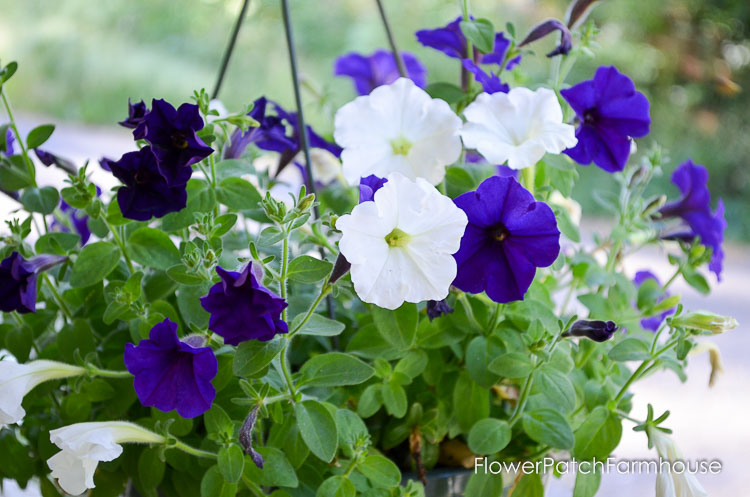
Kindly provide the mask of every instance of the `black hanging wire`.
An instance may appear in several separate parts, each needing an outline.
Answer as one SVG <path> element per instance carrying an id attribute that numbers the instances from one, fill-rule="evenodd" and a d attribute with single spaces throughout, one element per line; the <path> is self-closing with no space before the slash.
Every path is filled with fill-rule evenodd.
<path id="1" fill-rule="evenodd" d="M 386 13 L 383 5 L 382 0 L 376 0 L 381 19 L 386 32 L 386 33 L 390 47 L 395 59 L 399 73 L 401 77 L 408 77 L 401 54 L 397 47 Z"/>
<path id="2" fill-rule="evenodd" d="M 229 62 L 235 46 L 241 26 L 245 16 L 250 0 L 244 0 L 234 26 L 228 43 L 223 54 L 220 68 L 211 98 L 214 99 L 218 98 L 219 93 L 228 67 Z"/>

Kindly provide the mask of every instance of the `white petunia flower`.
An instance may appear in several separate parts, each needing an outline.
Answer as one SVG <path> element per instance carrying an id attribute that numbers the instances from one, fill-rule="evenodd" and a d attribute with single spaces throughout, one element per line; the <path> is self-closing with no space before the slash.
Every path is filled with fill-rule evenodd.
<path id="1" fill-rule="evenodd" d="M 62 450 L 46 461 L 52 472 L 52 477 L 57 478 L 60 486 L 66 493 L 77 495 L 95 487 L 93 477 L 99 461 L 110 461 L 115 459 L 124 451 L 119 443 L 128 442 L 153 443 L 165 443 L 165 438 L 133 423 L 113 421 L 115 422 L 94 422 L 78 423 L 50 431 L 50 440 Z"/>
<path id="2" fill-rule="evenodd" d="M 557 206 L 565 210 L 575 226 L 580 226 L 582 211 L 581 205 L 576 201 L 574 199 L 563 196 L 558 190 L 554 190 L 550 195 L 548 199 L 549 203 Z"/>
<path id="3" fill-rule="evenodd" d="M 86 372 L 83 368 L 49 360 L 38 360 L 29 362 L 25 364 L 21 364 L 8 360 L 2 360 L 0 364 L 0 425 L 20 422 L 25 417 L 25 411 L 22 406 L 22 402 L 26 394 L 39 384 L 50 380 L 82 375 Z"/>
<path id="4" fill-rule="evenodd" d="M 684 471 L 680 472 L 661 469 L 657 477 L 656 484 L 656 497 L 708 497 L 708 494 L 696 479 L 694 474 L 687 471 L 687 466 L 685 465 Z M 647 429 L 651 441 L 660 457 L 673 463 L 676 461 L 684 461 L 683 456 L 680 450 L 671 438 L 664 432 L 649 426 Z"/>
<path id="5" fill-rule="evenodd" d="M 563 123 L 563 113 L 555 93 L 551 90 L 543 88 L 533 91 L 527 88 L 519 87 L 511 89 L 509 93 L 480 94 L 464 111 L 466 121 L 461 132 L 461 136 L 466 147 L 477 150 L 489 163 L 500 164 L 507 163 L 511 169 L 521 169 L 535 165 L 546 153 L 558 153 L 577 144 L 574 127 Z"/>
<path id="6" fill-rule="evenodd" d="M 339 109 L 335 117 L 334 139 L 343 149 L 342 157 L 344 176 L 350 184 L 358 184 L 360 178 L 374 174 L 383 178 L 393 172 L 398 172 L 411 179 L 424 178 L 433 185 L 443 181 L 446 166 L 458 160 L 462 149 L 459 134 L 461 120 L 444 100 L 432 98 L 409 79 L 401 78 L 392 84 L 378 87 L 368 95 L 359 97 Z"/>
<path id="7" fill-rule="evenodd" d="M 376 191 L 373 201 L 366 201 L 354 207 L 351 214 L 340 217 L 335 226 L 343 232 L 339 245 L 341 252 L 351 264 L 351 278 L 357 295 L 364 301 L 389 309 L 396 309 L 405 301 L 414 303 L 426 300 L 440 300 L 446 297 L 450 286 L 456 275 L 457 266 L 452 254 L 457 252 L 468 221 L 464 212 L 455 205 L 451 199 L 441 194 L 424 179 L 418 178 L 415 182 L 398 173 L 392 173 L 383 187 Z"/>

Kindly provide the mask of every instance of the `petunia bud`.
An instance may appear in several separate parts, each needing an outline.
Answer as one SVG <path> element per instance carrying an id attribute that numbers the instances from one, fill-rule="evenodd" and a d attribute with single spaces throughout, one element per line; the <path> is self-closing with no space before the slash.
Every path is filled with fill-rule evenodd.
<path id="1" fill-rule="evenodd" d="M 333 284 L 334 283 L 348 272 L 350 271 L 351 265 L 341 253 L 339 253 L 334 265 L 331 275 L 329 279 L 329 283 Z"/>
<path id="2" fill-rule="evenodd" d="M 253 449 L 252 434 L 257 418 L 258 406 L 254 406 L 250 411 L 239 431 L 239 442 L 243 449 L 251 458 L 257 467 L 261 469 L 263 468 L 264 462 L 262 455 Z"/>
<path id="3" fill-rule="evenodd" d="M 700 354 L 707 351 L 709 355 L 709 361 L 711 368 L 709 379 L 709 387 L 713 387 L 719 374 L 724 372 L 721 353 L 719 347 L 714 342 L 708 341 L 704 341 L 697 344 L 689 353 L 691 356 Z"/>
<path id="4" fill-rule="evenodd" d="M 566 16 L 566 22 L 569 29 L 573 29 L 576 27 L 581 25 L 585 20 L 590 12 L 597 2 L 597 0 L 575 0 L 571 3 Z"/>
<path id="5" fill-rule="evenodd" d="M 572 48 L 572 36 L 568 28 L 560 21 L 556 19 L 550 19 L 534 26 L 529 33 L 519 45 L 521 47 L 540 39 L 555 31 L 559 31 L 561 35 L 560 43 L 554 50 L 547 54 L 547 58 L 562 54 L 567 55 Z"/>
<path id="6" fill-rule="evenodd" d="M 671 324 L 676 327 L 680 327 L 707 332 L 710 334 L 719 334 L 737 327 L 738 323 L 736 319 L 731 317 L 716 314 L 706 311 L 692 311 L 672 319 Z"/>
<path id="7" fill-rule="evenodd" d="M 449 305 L 447 303 L 445 299 L 439 301 L 431 300 L 427 302 L 426 310 L 428 317 L 430 321 L 441 316 L 445 314 L 453 313 L 454 309 Z"/>
<path id="8" fill-rule="evenodd" d="M 597 342 L 603 342 L 610 339 L 619 327 L 612 321 L 588 320 L 579 320 L 572 324 L 571 329 L 562 334 L 566 337 L 572 336 L 577 337 L 585 337 Z"/>

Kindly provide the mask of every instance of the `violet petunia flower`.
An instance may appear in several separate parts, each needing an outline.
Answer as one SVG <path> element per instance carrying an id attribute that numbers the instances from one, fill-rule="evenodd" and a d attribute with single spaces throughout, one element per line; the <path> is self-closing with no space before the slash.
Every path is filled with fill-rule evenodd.
<path id="1" fill-rule="evenodd" d="M 287 131 L 283 119 L 277 115 L 272 115 L 268 112 L 269 108 L 269 102 L 264 96 L 254 100 L 253 107 L 248 115 L 258 122 L 259 126 L 244 131 L 237 129 L 232 133 L 229 146 L 224 150 L 224 159 L 235 159 L 241 157 L 247 147 L 253 143 L 266 150 L 281 152 L 295 146 L 294 142 L 287 137 Z"/>
<path id="2" fill-rule="evenodd" d="M 184 103 L 177 109 L 163 99 L 153 99 L 151 111 L 147 113 L 134 132 L 135 136 L 141 136 L 150 144 L 161 174 L 170 186 L 183 185 L 189 180 L 192 174 L 192 165 L 199 162 L 213 153 L 213 149 L 205 144 L 195 133 L 205 126 L 198 107 L 194 104 Z"/>
<path id="3" fill-rule="evenodd" d="M 463 59 L 467 57 L 467 40 L 460 28 L 461 16 L 442 28 L 416 31 L 416 37 L 420 44 L 440 51 L 452 58 Z M 473 52 L 473 61 L 480 64 L 502 64 L 505 59 L 507 51 L 512 42 L 501 32 L 497 32 L 495 36 L 493 51 L 483 55 L 475 46 Z M 521 61 L 520 54 L 507 62 L 505 69 L 511 70 Z"/>
<path id="4" fill-rule="evenodd" d="M 167 412 L 175 409 L 182 418 L 193 418 L 209 410 L 216 396 L 216 390 L 211 382 L 218 372 L 218 363 L 213 351 L 210 347 L 201 346 L 204 340 L 196 340 L 193 345 L 190 338 L 182 342 L 178 337 L 177 332 L 178 325 L 167 318 L 150 329 L 149 339 L 142 340 L 136 345 L 129 343 L 125 346 L 124 360 L 127 370 L 134 375 L 134 388 L 141 404 Z"/>
<path id="5" fill-rule="evenodd" d="M 395 82 L 400 76 L 398 65 L 392 52 L 384 50 L 377 50 L 372 55 L 366 56 L 356 53 L 350 53 L 336 59 L 334 67 L 334 75 L 350 77 L 353 81 L 356 91 L 361 95 L 367 95 L 376 87 Z M 408 77 L 419 87 L 423 89 L 426 85 L 426 77 L 427 71 L 415 55 L 407 52 L 400 52 Z"/>
<path id="6" fill-rule="evenodd" d="M 498 75 L 492 72 L 486 72 L 479 66 L 469 59 L 463 59 L 462 62 L 463 67 L 474 75 L 476 80 L 481 84 L 484 91 L 489 94 L 497 93 L 498 92 L 507 93 L 510 89 L 509 85 L 502 83 Z"/>
<path id="7" fill-rule="evenodd" d="M 19 253 L 14 251 L 0 263 L 0 311 L 7 312 L 29 313 L 36 311 L 37 286 L 37 278 L 39 273 L 47 270 L 65 261 L 67 257 L 61 256 L 41 255 L 27 260 Z"/>
<path id="8" fill-rule="evenodd" d="M 691 230 L 686 233 L 681 233 L 671 237 L 691 240 L 697 236 L 702 244 L 713 249 L 712 258 L 709 264 L 709 269 L 714 272 L 720 282 L 724 255 L 722 247 L 725 229 L 727 225 L 724 215 L 724 209 L 723 200 L 719 200 L 715 212 L 710 208 L 711 196 L 707 186 L 709 174 L 704 165 L 695 164 L 692 160 L 688 160 L 679 166 L 672 175 L 672 182 L 677 185 L 683 195 L 682 199 L 670 203 L 661 208 L 660 212 L 663 218 L 681 218 Z"/>
<path id="9" fill-rule="evenodd" d="M 133 105 L 129 98 L 128 103 L 128 117 L 124 120 L 117 123 L 124 127 L 135 130 L 143 121 L 149 111 L 143 100 Z M 136 139 L 140 139 L 144 136 L 135 136 Z M 146 131 L 143 128 L 142 131 Z"/>
<path id="10" fill-rule="evenodd" d="M 375 192 L 378 190 L 388 181 L 387 178 L 381 178 L 373 174 L 366 177 L 362 177 L 360 180 L 359 189 L 359 203 L 373 200 Z"/>
<path id="11" fill-rule="evenodd" d="M 226 344 L 236 345 L 249 340 L 269 341 L 279 334 L 288 333 L 288 324 L 281 319 L 281 311 L 288 306 L 286 301 L 262 285 L 251 270 L 250 264 L 241 273 L 229 271 L 217 266 L 216 271 L 222 280 L 210 289 L 209 293 L 200 299 L 202 307 L 210 314 L 209 329 L 223 337 Z"/>
<path id="12" fill-rule="evenodd" d="M 168 185 L 166 180 L 160 173 L 155 156 L 151 151 L 151 147 L 146 146 L 138 151 L 125 153 L 119 161 L 109 163 L 112 173 L 125 185 L 117 190 L 117 200 L 124 217 L 135 220 L 146 221 L 153 217 L 159 218 L 171 212 L 177 212 L 184 208 L 187 202 L 186 184 L 182 184 L 172 187 Z"/>
<path id="13" fill-rule="evenodd" d="M 621 73 L 613 66 L 598 68 L 593 79 L 582 82 L 560 92 L 576 113 L 579 123 L 576 131 L 577 145 L 563 152 L 580 164 L 587 165 L 592 162 L 609 173 L 623 170 L 630 154 L 632 138 L 645 137 L 649 132 L 650 126 L 649 103 L 645 96 L 636 90 L 633 81 L 627 76 Z"/>
<path id="14" fill-rule="evenodd" d="M 540 23 L 533 27 L 524 39 L 518 46 L 521 47 L 540 39 L 556 31 L 560 31 L 560 41 L 555 49 L 554 49 L 545 56 L 552 58 L 557 55 L 567 55 L 572 48 L 572 36 L 567 26 L 557 19 L 550 19 Z"/>
<path id="15" fill-rule="evenodd" d="M 655 332 L 658 330 L 665 318 L 675 312 L 675 308 L 671 308 L 663 312 L 659 315 L 649 317 L 641 319 L 641 327 Z M 650 279 L 655 281 L 657 285 L 661 286 L 661 284 L 656 276 L 649 271 L 643 270 L 637 272 L 633 280 L 636 286 L 640 287 L 644 282 Z M 661 302 L 665 298 L 669 296 L 668 292 L 657 299 L 655 303 Z"/>
<path id="16" fill-rule="evenodd" d="M 522 300 L 534 278 L 537 268 L 551 265 L 556 259 L 560 250 L 560 234 L 553 211 L 546 203 L 534 201 L 534 196 L 513 178 L 493 176 L 483 181 L 477 189 L 458 196 L 454 201 L 467 215 L 468 223 L 458 251 L 454 255 L 459 268 L 453 286 L 470 293 L 486 292 L 493 301 L 503 303 Z"/>

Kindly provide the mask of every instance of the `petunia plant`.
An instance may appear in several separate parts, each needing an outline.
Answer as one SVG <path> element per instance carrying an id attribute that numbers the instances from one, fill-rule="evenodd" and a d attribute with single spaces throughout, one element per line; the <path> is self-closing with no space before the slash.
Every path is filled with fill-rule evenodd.
<path id="1" fill-rule="evenodd" d="M 669 435 L 666 406 L 651 398 L 647 414 L 633 409 L 631 385 L 647 376 L 668 369 L 684 380 L 688 356 L 708 349 L 716 373 L 721 365 L 716 347 L 704 338 L 738 326 L 732 318 L 685 308 L 671 287 L 679 278 L 703 294 L 721 274 L 725 223 L 722 201 L 712 208 L 707 168 L 683 156 L 673 174 L 674 191 L 655 191 L 648 183 L 670 165 L 665 152 L 647 138 L 652 125 L 647 98 L 626 74 L 594 55 L 596 29 L 583 15 L 592 2 L 576 1 L 567 20 L 542 20 L 522 39 L 511 26 L 498 33 L 490 19 L 471 15 L 466 1 L 458 18 L 415 33 L 423 51 L 442 51 L 457 81 L 433 81 L 416 54 L 399 53 L 387 22 L 390 46 L 368 55 L 349 53 L 336 60 L 332 75 L 351 78 L 355 92 L 343 95 L 329 136 L 306 125 L 302 108 L 285 109 L 268 94 L 232 114 L 201 90 L 184 102 L 123 102 L 122 126 L 133 132 L 132 150 L 117 158 L 102 158 L 99 166 L 119 182 L 109 191 L 92 182 L 93 163 L 75 164 L 42 147 L 55 128 L 48 124 L 21 135 L 7 95 L 17 63 L 0 68 L 0 92 L 8 123 L 0 127 L 0 191 L 19 205 L 7 220 L 0 250 L 0 477 L 39 485 L 43 495 L 210 497 L 245 496 L 423 496 L 435 483 L 435 468 L 459 468 L 466 496 L 541 496 L 550 475 L 532 472 L 498 475 L 470 470 L 478 461 L 603 460 L 613 453 L 628 425 L 644 434 L 644 443 L 669 460 L 683 457 Z M 591 162 L 614 176 L 619 192 L 593 192 L 603 211 L 613 214 L 612 228 L 589 239 L 580 232 L 580 207 L 571 196 L 577 179 Z M 631 268 L 626 257 L 650 245 L 661 249 L 672 276 L 660 280 L 650 268 Z M 706 495 L 696 477 L 662 473 L 657 482 L 658 495 Z M 567 81 L 570 70 L 580 57 L 592 57 L 602 65 L 585 81 Z M 594 496 L 602 474 L 577 474 L 575 497 Z M 523 65 L 536 57 L 549 62 L 550 78 L 531 82 Z M 66 187 L 52 187 L 41 164 L 66 171 Z M 551 33 L 559 40 L 545 58 L 534 53 Z M 290 51 L 295 85 L 300 99 L 294 52 Z"/>

